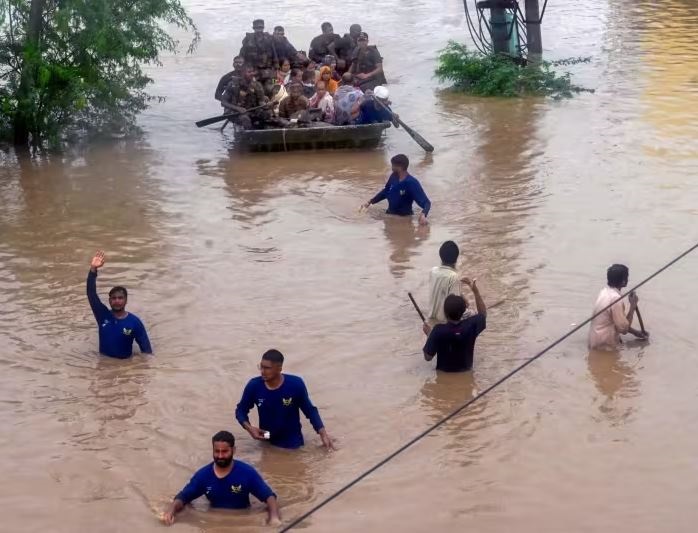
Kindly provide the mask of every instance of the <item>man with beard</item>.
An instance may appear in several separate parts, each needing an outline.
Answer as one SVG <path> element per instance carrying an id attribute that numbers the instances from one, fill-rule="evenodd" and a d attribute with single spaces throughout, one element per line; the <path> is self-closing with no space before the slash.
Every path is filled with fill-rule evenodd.
<path id="1" fill-rule="evenodd" d="M 246 129 L 257 128 L 262 128 L 269 119 L 270 115 L 269 111 L 265 108 L 243 113 L 247 110 L 258 107 L 268 102 L 268 100 L 260 83 L 255 80 L 254 73 L 254 67 L 250 65 L 245 65 L 242 70 L 243 74 L 242 79 L 234 78 L 226 89 L 221 105 L 228 111 L 234 113 L 242 113 L 231 119 L 235 123 Z"/>
<path id="2" fill-rule="evenodd" d="M 368 46 L 368 36 L 365 32 L 361 32 L 357 40 L 357 47 L 353 53 L 350 71 L 355 77 L 359 86 L 365 91 L 387 83 L 383 69 L 383 59 L 375 45 Z"/>
<path id="3" fill-rule="evenodd" d="M 332 24 L 328 22 L 324 22 L 321 26 L 322 33 L 311 41 L 308 56 L 310 60 L 318 64 L 322 63 L 323 59 L 327 54 L 331 54 L 330 47 L 334 45 L 334 42 L 340 38 L 336 33 L 335 35 Z"/>
<path id="4" fill-rule="evenodd" d="M 87 279 L 87 297 L 93 313 L 99 327 L 99 350 L 101 354 L 111 357 L 125 359 L 132 356 L 132 347 L 135 339 L 142 353 L 152 354 L 152 349 L 145 327 L 137 316 L 125 310 L 127 299 L 127 289 L 121 286 L 113 287 L 109 293 L 109 302 L 111 309 L 107 308 L 99 298 L 96 287 L 97 271 L 105 264 L 105 253 L 99 250 L 92 259 Z"/>
<path id="5" fill-rule="evenodd" d="M 176 514 L 182 511 L 188 503 L 204 495 L 209 500 L 211 508 L 245 509 L 250 507 L 250 494 L 267 505 L 267 525 L 281 525 L 276 495 L 253 467 L 241 461 L 233 459 L 235 451 L 235 438 L 229 431 L 220 431 L 212 437 L 213 455 L 213 462 L 198 470 L 184 488 L 179 492 L 161 518 L 163 524 L 170 525 L 174 523 Z"/>
<path id="6" fill-rule="evenodd" d="M 259 366 L 261 375 L 250 380 L 244 389 L 242 397 L 236 408 L 235 414 L 238 421 L 254 440 L 267 440 L 271 444 L 282 448 L 293 449 L 303 446 L 304 442 L 301 430 L 300 411 L 306 416 L 328 450 L 334 449 L 333 441 L 328 434 L 320 417 L 318 410 L 311 402 L 305 383 L 300 377 L 282 373 L 284 357 L 278 350 L 272 349 L 264 353 Z M 259 416 L 259 427 L 252 426 L 249 419 L 249 412 L 256 404 Z"/>
<path id="7" fill-rule="evenodd" d="M 219 101 L 223 100 L 224 93 L 227 87 L 231 82 L 235 78 L 241 79 L 243 75 L 242 68 L 244 64 L 244 59 L 240 56 L 236 56 L 233 60 L 233 70 L 222 76 L 217 86 L 214 98 Z"/>

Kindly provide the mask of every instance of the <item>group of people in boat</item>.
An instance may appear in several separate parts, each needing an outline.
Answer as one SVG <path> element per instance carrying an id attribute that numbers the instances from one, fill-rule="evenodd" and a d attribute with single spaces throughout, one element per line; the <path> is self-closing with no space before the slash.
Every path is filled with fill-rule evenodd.
<path id="1" fill-rule="evenodd" d="M 325 21 L 321 26 L 321 34 L 312 39 L 308 52 L 297 50 L 289 41 L 282 26 L 276 26 L 272 34 L 266 33 L 263 19 L 253 20 L 253 32 L 245 35 L 239 55 L 233 59 L 233 70 L 222 76 L 216 88 L 215 98 L 231 116 L 230 120 L 246 129 L 295 127 L 317 123 L 339 126 L 391 122 L 397 127 L 397 116 L 390 108 L 389 93 L 383 69 L 383 59 L 375 45 L 369 44 L 369 37 L 359 24 L 352 24 L 342 38 L 335 33 L 331 23 Z"/>
<path id="2" fill-rule="evenodd" d="M 429 305 L 421 327 L 427 338 L 422 351 L 426 362 L 436 358 L 436 369 L 445 372 L 463 372 L 472 370 L 476 339 L 487 327 L 487 307 L 475 279 L 460 276 L 457 267 L 460 249 L 454 241 L 445 241 L 439 249 L 440 264 L 432 268 L 429 274 Z M 283 372 L 284 355 L 276 349 L 268 349 L 262 355 L 259 365 L 260 375 L 249 380 L 235 409 L 235 418 L 252 439 L 282 448 L 297 449 L 304 445 L 299 413 L 304 414 L 326 448 L 331 451 L 336 445 L 327 432 L 318 410 L 311 401 L 303 378 Z M 168 525 L 174 523 L 177 514 L 195 499 L 205 495 L 213 508 L 243 509 L 250 507 L 250 494 L 266 504 L 268 524 L 280 524 L 281 518 L 276 494 L 254 467 L 235 458 L 235 438 L 231 432 L 223 429 L 212 437 L 212 462 L 199 469 L 161 515 L 161 520 Z M 96 283 L 98 272 L 105 264 L 105 253 L 97 252 L 91 262 L 87 280 L 87 297 L 98 325 L 100 353 L 114 358 L 129 358 L 135 341 L 143 354 L 153 352 L 144 324 L 137 316 L 126 311 L 127 289 L 119 285 L 109 290 L 109 308 L 98 297 Z M 600 292 L 594 307 L 594 317 L 589 332 L 589 348 L 595 350 L 616 350 L 621 342 L 620 335 L 628 333 L 646 340 L 648 333 L 631 328 L 639 298 L 631 292 L 628 308 L 620 298 L 621 292 L 628 284 L 629 270 L 625 265 L 612 265 L 607 272 L 607 286 Z M 421 208 L 419 223 L 425 226 L 432 205 L 418 180 L 408 172 L 409 160 L 403 153 L 391 158 L 392 172 L 384 187 L 360 207 L 365 209 L 384 200 L 388 202 L 387 215 L 412 217 L 414 202 Z M 248 414 L 256 407 L 259 423 L 253 424 Z M 465 296 L 467 287 L 472 294 L 474 307 Z"/>

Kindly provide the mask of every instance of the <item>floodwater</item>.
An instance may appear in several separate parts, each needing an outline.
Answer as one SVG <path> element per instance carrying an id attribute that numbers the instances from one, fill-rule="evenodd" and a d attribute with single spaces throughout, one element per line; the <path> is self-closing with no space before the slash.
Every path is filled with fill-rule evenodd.
<path id="1" fill-rule="evenodd" d="M 145 134 L 141 140 L 94 144 L 31 161 L 0 150 L 0 428 L 2 531 L 161 532 L 157 514 L 197 468 L 210 461 L 210 435 L 226 427 L 238 435 L 238 456 L 259 468 L 279 495 L 285 519 L 296 517 L 585 318 L 612 262 L 627 262 L 636 282 L 693 244 L 698 236 L 698 43 L 698 5 L 693 0 L 550 2 L 543 27 L 547 58 L 591 56 L 591 63 L 572 67 L 575 81 L 597 91 L 566 101 L 475 99 L 443 92 L 432 77 L 437 50 L 450 38 L 466 39 L 462 2 L 347 1 L 341 6 L 284 0 L 274 3 L 198 0 L 186 3 L 204 38 L 196 54 L 164 58 L 164 67 L 152 70 L 155 93 L 168 98 L 141 117 Z M 698 521 L 698 413 L 696 315 L 698 255 L 692 255 L 640 289 L 640 305 L 653 341 L 647 345 L 629 344 L 619 355 L 588 353 L 582 331 L 317 513 L 303 527 L 316 532 L 450 531 L 505 532 L 694 532 Z M 254 17 L 285 25 L 292 42 L 303 49 L 326 18 L 340 31 L 359 21 L 383 53 L 395 110 L 437 148 L 426 156 L 403 131 L 390 130 L 384 145 L 376 151 L 245 155 L 229 152 L 230 132 L 194 128 L 193 121 L 219 113 L 211 94 Z M 425 304 L 427 271 L 438 262 L 438 246 L 449 237 L 461 244 L 461 272 L 478 278 L 486 302 L 506 301 L 491 311 L 472 375 L 438 375 L 420 356 L 423 335 L 406 291 Z M 303 376 L 340 450 L 328 456 L 306 427 L 307 446 L 296 453 L 270 449 L 250 440 L 233 420 L 235 405 L 263 350 L 279 347 L 287 356 L 286 370 Z M 97 332 L 83 291 L 89 258 L 100 247 L 109 257 L 98 284 L 102 295 L 117 282 L 130 288 L 129 306 L 148 326 L 157 355 L 118 362 L 97 355 Z M 377 206 L 361 216 L 355 209 L 383 185 L 391 154 L 405 152 L 434 203 L 430 228 L 386 217 Z M 181 516 L 173 531 L 261 531 L 264 514 L 261 504 L 246 513 L 209 512 L 199 505 Z"/>

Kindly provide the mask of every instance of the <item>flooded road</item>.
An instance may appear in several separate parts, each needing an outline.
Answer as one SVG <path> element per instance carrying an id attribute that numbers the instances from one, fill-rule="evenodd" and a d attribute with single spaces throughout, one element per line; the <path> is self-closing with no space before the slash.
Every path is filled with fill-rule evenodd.
<path id="1" fill-rule="evenodd" d="M 565 102 L 479 100 L 441 91 L 432 77 L 437 49 L 466 35 L 462 2 L 346 2 L 340 12 L 288 0 L 271 4 L 196 0 L 186 3 L 204 38 L 195 55 L 164 58 L 153 92 L 168 98 L 142 116 L 143 139 L 94 145 L 32 162 L 0 150 L 0 460 L 3 531 L 161 532 L 156 514 L 210 456 L 210 435 L 226 427 L 238 437 L 238 457 L 258 467 L 278 494 L 286 520 L 299 515 L 588 316 L 611 262 L 628 263 L 633 282 L 646 276 L 698 240 L 698 108 L 698 6 L 693 0 L 554 2 L 549 4 L 542 30 L 548 59 L 591 55 L 592 63 L 573 67 L 576 82 L 597 90 Z M 582 331 L 315 515 L 304 527 L 317 532 L 465 530 L 487 532 L 694 532 L 697 519 L 698 468 L 697 347 L 695 335 L 698 256 L 694 254 L 640 290 L 643 317 L 653 337 L 649 346 L 629 346 L 619 355 L 588 353 Z M 211 94 L 255 16 L 284 25 L 291 42 L 304 49 L 326 18 L 342 33 L 359 21 L 383 54 L 395 111 L 437 148 L 428 156 L 402 131 L 390 130 L 383 148 L 375 151 L 245 155 L 229 152 L 230 132 L 194 128 L 194 121 L 219 113 Z M 438 263 L 438 246 L 448 238 L 461 244 L 461 272 L 478 278 L 486 302 L 506 301 L 488 316 L 488 329 L 479 340 L 474 375 L 439 375 L 420 357 L 423 335 L 405 292 L 426 303 L 428 269 Z M 285 371 L 303 376 L 330 432 L 342 449 L 328 457 L 305 423 L 306 447 L 297 453 L 268 449 L 251 440 L 234 420 L 234 408 L 263 351 L 274 346 L 287 356 Z M 92 252 L 105 248 L 108 261 L 98 281 L 101 296 L 115 283 L 129 287 L 129 306 L 147 325 L 157 355 L 120 361 L 97 356 L 97 333 L 83 289 Z M 384 184 L 391 154 L 406 152 L 433 203 L 430 228 L 387 218 L 378 206 L 361 216 L 355 210 Z M 172 531 L 262 531 L 263 509 L 257 504 L 250 513 L 188 511 Z"/>

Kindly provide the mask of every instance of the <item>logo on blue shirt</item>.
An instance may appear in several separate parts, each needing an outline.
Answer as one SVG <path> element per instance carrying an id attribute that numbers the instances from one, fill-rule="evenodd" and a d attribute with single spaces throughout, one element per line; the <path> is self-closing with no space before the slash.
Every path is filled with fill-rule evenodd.
<path id="1" fill-rule="evenodd" d="M 242 492 L 242 484 L 238 485 L 231 485 L 231 491 L 236 494 L 238 494 Z"/>
<path id="2" fill-rule="evenodd" d="M 132 334 L 132 329 L 124 328 L 123 329 L 123 334 L 128 336 Z"/>
<path id="3" fill-rule="evenodd" d="M 283 398 L 282 399 L 283 406 L 291 406 L 293 398 L 291 397 L 287 399 Z"/>

